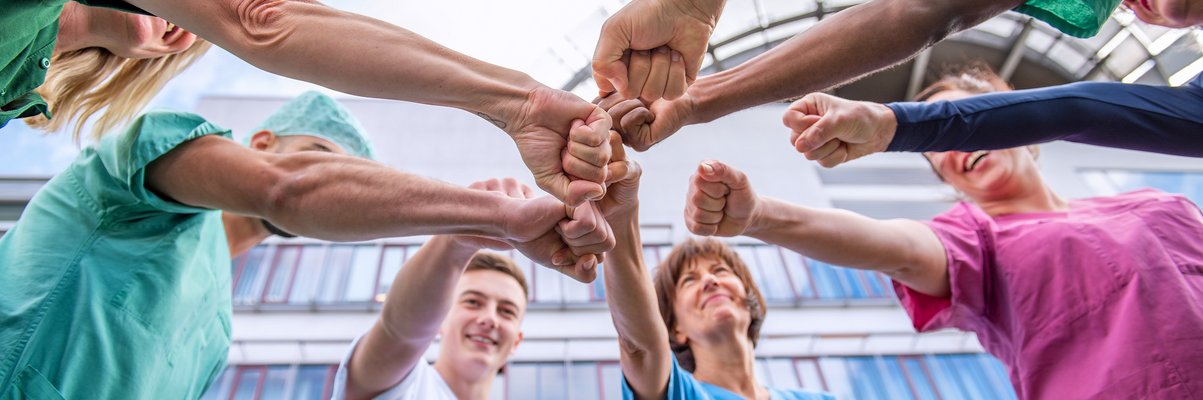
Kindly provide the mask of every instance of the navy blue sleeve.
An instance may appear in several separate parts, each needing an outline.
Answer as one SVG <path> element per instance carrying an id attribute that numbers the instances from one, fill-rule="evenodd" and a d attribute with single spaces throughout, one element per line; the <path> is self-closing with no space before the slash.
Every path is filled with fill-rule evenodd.
<path id="1" fill-rule="evenodd" d="M 898 123 L 895 137 L 887 150 L 912 152 L 957 150 L 964 151 L 1000 149 L 1060 140 L 1111 147 L 1203 158 L 1203 76 L 1199 75 L 1188 84 L 1178 87 L 1169 87 L 1116 83 L 1086 82 L 1036 89 L 986 94 L 957 100 L 927 103 L 905 102 L 887 104 L 895 113 Z"/>

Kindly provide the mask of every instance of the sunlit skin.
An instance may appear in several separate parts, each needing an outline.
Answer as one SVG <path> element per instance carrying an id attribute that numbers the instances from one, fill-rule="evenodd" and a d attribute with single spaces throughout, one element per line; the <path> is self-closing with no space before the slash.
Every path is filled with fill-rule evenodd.
<path id="1" fill-rule="evenodd" d="M 343 155 L 347 154 L 343 149 L 332 142 L 315 136 L 302 135 L 276 136 L 268 131 L 260 131 L 253 136 L 250 147 L 256 150 L 281 154 L 305 151 L 316 151 L 333 153 Z M 236 256 L 248 251 L 271 235 L 262 224 L 259 218 L 250 217 L 227 212 L 222 212 L 222 218 L 231 255 Z"/>
<path id="2" fill-rule="evenodd" d="M 1035 152 L 1032 147 L 1017 147 L 1003 150 L 968 152 L 954 151 L 924 153 L 942 179 L 967 197 L 992 216 L 1025 212 L 1068 209 L 1068 203 L 1050 190 L 1044 183 L 1036 163 Z M 957 89 L 934 94 L 928 101 L 953 100 L 974 95 Z"/>
<path id="3" fill-rule="evenodd" d="M 135 59 L 157 58 L 181 52 L 191 47 L 197 38 L 194 34 L 157 17 L 130 13 L 106 8 L 85 6 L 70 1 L 64 8 L 60 20 L 60 30 L 55 50 L 59 52 L 64 52 L 93 47 L 102 47 L 118 56 Z"/>
<path id="4" fill-rule="evenodd" d="M 677 324 L 673 328 L 674 338 L 677 343 L 688 343 L 692 341 L 720 341 L 735 338 L 745 338 L 750 319 L 746 298 L 746 288 L 730 266 L 717 257 L 703 257 L 688 262 L 682 271 L 676 287 L 676 300 L 673 306 Z"/>
<path id="5" fill-rule="evenodd" d="M 451 388 L 466 387 L 465 383 L 474 382 L 488 388 L 494 375 L 502 368 L 521 342 L 523 337 L 520 326 L 526 307 L 526 300 L 521 287 L 511 276 L 498 271 L 474 270 L 465 273 L 460 277 L 455 290 L 456 296 L 453 304 L 439 331 L 441 339 L 438 360 L 434 366 Z"/>
<path id="6" fill-rule="evenodd" d="M 1152 24 L 1175 28 L 1182 28 L 1196 26 L 1203 22 L 1203 1 L 1191 0 L 1124 0 L 1123 4 L 1135 13 L 1140 20 Z"/>

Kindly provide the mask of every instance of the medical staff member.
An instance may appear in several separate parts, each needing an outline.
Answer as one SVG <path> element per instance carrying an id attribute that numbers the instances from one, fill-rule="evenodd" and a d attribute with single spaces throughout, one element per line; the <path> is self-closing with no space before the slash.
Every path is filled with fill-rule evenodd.
<path id="1" fill-rule="evenodd" d="M 99 114 L 94 132 L 102 132 L 116 127 L 137 115 L 151 98 L 172 78 L 206 52 L 210 44 L 197 40 L 196 36 L 157 17 L 141 14 L 140 10 L 123 2 L 110 0 L 58 1 L 3 0 L 0 21 L 4 33 L 0 35 L 0 128 L 14 119 L 29 118 L 28 123 L 49 132 L 70 125 L 76 138 L 80 136 L 83 122 Z"/>
<path id="2" fill-rule="evenodd" d="M 674 247 L 652 276 L 644 262 L 638 217 L 638 189 L 641 170 L 637 163 L 628 162 L 626 172 L 610 186 L 606 197 L 598 203 L 616 238 L 616 246 L 608 254 L 603 270 L 607 303 L 617 332 L 624 399 L 713 400 L 761 399 L 788 400 L 818 400 L 835 399 L 829 394 L 804 390 L 766 387 L 756 377 L 754 351 L 768 310 L 748 267 L 733 249 L 714 239 L 688 240 Z M 622 149 L 615 149 L 614 160 L 627 160 Z M 570 239 L 577 234 L 569 227 L 563 231 Z"/>
<path id="3" fill-rule="evenodd" d="M 1197 205 L 1182 196 L 1147 189 L 1113 196 L 1071 200 L 1062 199 L 1043 180 L 1036 165 L 1037 147 L 1018 147 L 996 151 L 924 153 L 939 176 L 968 199 L 930 221 L 876 220 L 843 210 L 815 209 L 756 195 L 745 174 L 718 161 L 704 161 L 692 178 L 686 210 L 686 224 L 694 234 L 724 236 L 744 235 L 782 246 L 826 263 L 882 272 L 892 278 L 897 296 L 918 332 L 953 328 L 975 333 L 985 349 L 1005 364 L 1017 395 L 1023 399 L 1141 398 L 1158 399 L 1197 398 L 1203 391 L 1203 317 L 1203 217 Z M 970 91 L 942 89 L 930 94 L 929 101 L 950 100 L 970 96 Z"/>
<path id="4" fill-rule="evenodd" d="M 582 263 L 557 268 L 586 280 L 593 272 L 564 245 L 554 227 L 567 217 L 564 204 L 550 196 L 531 199 L 515 199 L 442 183 L 403 173 L 369 160 L 373 153 L 357 121 L 332 99 L 311 91 L 287 103 L 252 133 L 250 149 L 230 140 L 230 132 L 190 113 L 154 111 L 139 118 L 129 129 L 84 150 L 72 165 L 45 185 L 33 198 L 12 230 L 0 239 L 0 353 L 0 398 L 196 398 L 224 367 L 230 339 L 230 258 L 277 231 L 329 240 L 354 240 L 422 234 L 457 233 L 496 237 L 547 266 L 556 256 Z M 577 214 L 590 212 L 591 207 L 576 207 Z"/>

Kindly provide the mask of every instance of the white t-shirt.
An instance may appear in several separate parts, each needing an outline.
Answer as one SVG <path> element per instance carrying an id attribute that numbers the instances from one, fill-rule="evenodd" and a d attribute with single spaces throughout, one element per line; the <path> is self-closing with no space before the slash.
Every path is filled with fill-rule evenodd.
<path id="1" fill-rule="evenodd" d="M 387 400 L 455 400 L 456 397 L 447 384 L 433 367 L 424 361 L 419 361 L 407 375 L 393 387 L 378 395 L 374 399 Z M 362 336 L 353 341 L 349 351 L 340 364 L 334 382 L 334 388 L 331 400 L 344 400 L 345 396 L 347 377 L 347 366 Z"/>

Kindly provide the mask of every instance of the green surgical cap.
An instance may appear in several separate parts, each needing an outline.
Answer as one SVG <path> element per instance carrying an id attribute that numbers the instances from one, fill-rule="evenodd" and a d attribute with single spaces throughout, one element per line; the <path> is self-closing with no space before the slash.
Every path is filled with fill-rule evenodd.
<path id="1" fill-rule="evenodd" d="M 278 136 L 304 135 L 317 137 L 328 140 L 336 144 L 349 154 L 368 159 L 374 159 L 372 147 L 367 138 L 363 135 L 364 131 L 359 121 L 336 101 L 330 97 L 314 91 L 308 91 L 290 101 L 278 109 L 251 132 L 266 130 Z"/>

